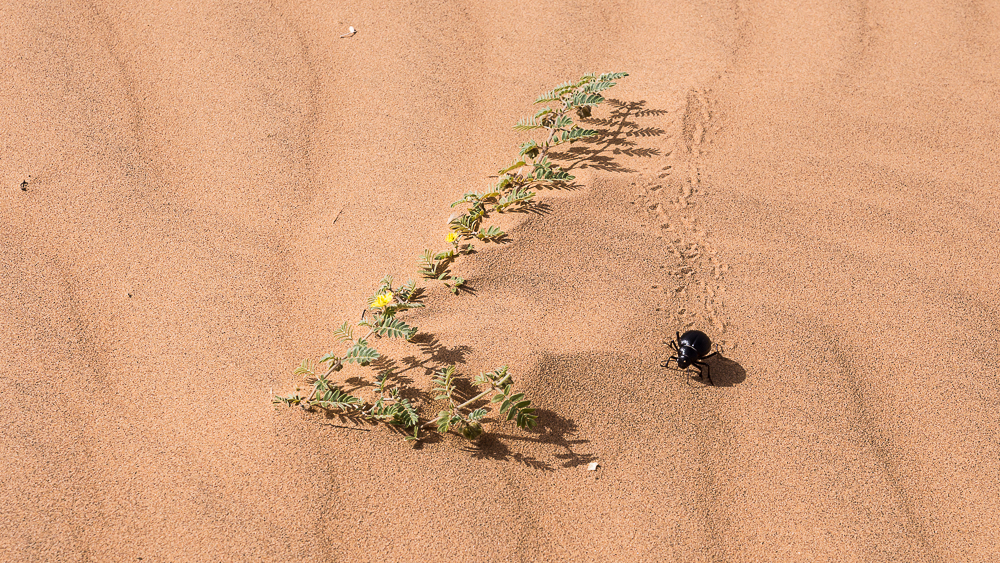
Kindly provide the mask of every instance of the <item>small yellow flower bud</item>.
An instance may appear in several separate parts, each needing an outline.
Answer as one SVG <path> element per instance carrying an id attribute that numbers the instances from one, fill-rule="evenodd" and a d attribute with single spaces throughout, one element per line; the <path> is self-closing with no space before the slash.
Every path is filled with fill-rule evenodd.
<path id="1" fill-rule="evenodd" d="M 454 232 L 450 232 L 447 236 L 447 241 L 450 243 L 454 243 L 454 242 L 458 237 L 458 235 Z"/>

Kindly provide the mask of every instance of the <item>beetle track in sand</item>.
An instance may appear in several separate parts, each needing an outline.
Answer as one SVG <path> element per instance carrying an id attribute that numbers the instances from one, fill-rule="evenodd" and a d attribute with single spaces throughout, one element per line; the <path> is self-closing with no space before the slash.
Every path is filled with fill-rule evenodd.
<path id="1" fill-rule="evenodd" d="M 669 251 L 682 265 L 667 271 L 668 278 L 654 288 L 663 291 L 663 310 L 673 310 L 673 321 L 681 332 L 691 328 L 709 329 L 714 333 L 713 340 L 724 347 L 727 343 L 724 336 L 728 323 L 725 316 L 725 290 L 722 283 L 730 266 L 719 260 L 706 232 L 701 225 L 697 209 L 699 196 L 705 193 L 703 181 L 708 176 L 703 160 L 717 126 L 713 118 L 710 92 L 704 89 L 688 91 L 684 112 L 673 126 L 678 133 L 672 137 L 678 140 L 676 149 L 670 152 L 666 163 L 656 174 L 641 174 L 632 184 L 637 197 L 649 219 L 649 223 L 669 244 Z"/>

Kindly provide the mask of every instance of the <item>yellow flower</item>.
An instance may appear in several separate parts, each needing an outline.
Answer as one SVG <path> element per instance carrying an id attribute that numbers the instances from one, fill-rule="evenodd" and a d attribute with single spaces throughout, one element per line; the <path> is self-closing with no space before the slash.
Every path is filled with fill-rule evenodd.
<path id="1" fill-rule="evenodd" d="M 453 243 L 458 237 L 458 235 L 454 232 L 450 232 L 447 236 L 447 240 L 449 243 Z"/>
<path id="2" fill-rule="evenodd" d="M 385 307 L 390 304 L 393 300 L 393 294 L 390 292 L 385 292 L 378 295 L 372 303 L 370 307 L 376 309 Z"/>

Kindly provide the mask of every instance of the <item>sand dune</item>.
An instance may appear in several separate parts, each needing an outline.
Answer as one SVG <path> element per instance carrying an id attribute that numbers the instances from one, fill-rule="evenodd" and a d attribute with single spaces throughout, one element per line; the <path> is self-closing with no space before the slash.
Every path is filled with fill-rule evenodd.
<path id="1" fill-rule="evenodd" d="M 998 179 L 1000 10 L 986 3 L 904 2 L 511 2 L 73 2 L 47 4 L 13 1 L 0 6 L 0 115 L 0 269 L 0 389 L 5 400 L 0 419 L 0 560 L 32 561 L 993 561 L 1000 529 L 998 485 Z M 474 444 L 452 434 L 415 447 L 391 430 L 271 405 L 271 396 L 305 384 L 291 372 L 300 359 L 328 352 L 333 328 L 354 317 L 381 276 L 415 277 L 420 252 L 443 246 L 450 203 L 510 163 L 525 135 L 510 128 L 540 92 L 585 72 L 628 71 L 597 115 L 608 133 L 560 161 L 578 177 L 570 188 L 544 191 L 533 211 L 499 218 L 510 237 L 456 263 L 472 290 L 456 296 L 430 283 L 413 343 L 386 346 L 417 394 L 429 390 L 432 371 L 453 362 L 467 376 L 507 363 L 540 410 L 534 431 L 494 422 Z M 692 327 L 707 331 L 725 352 L 710 361 L 714 385 L 661 365 L 674 332 Z"/>

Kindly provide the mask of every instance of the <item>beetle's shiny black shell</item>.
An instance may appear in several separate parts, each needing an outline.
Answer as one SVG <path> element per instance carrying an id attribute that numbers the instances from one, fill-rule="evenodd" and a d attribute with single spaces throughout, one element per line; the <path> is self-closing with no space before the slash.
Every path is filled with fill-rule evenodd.
<path id="1" fill-rule="evenodd" d="M 678 364 L 689 364 L 694 361 L 709 354 L 711 350 L 711 341 L 707 334 L 697 330 L 688 330 L 680 336 L 678 348 Z M 682 365 L 679 367 L 686 367 L 686 365 Z"/>

